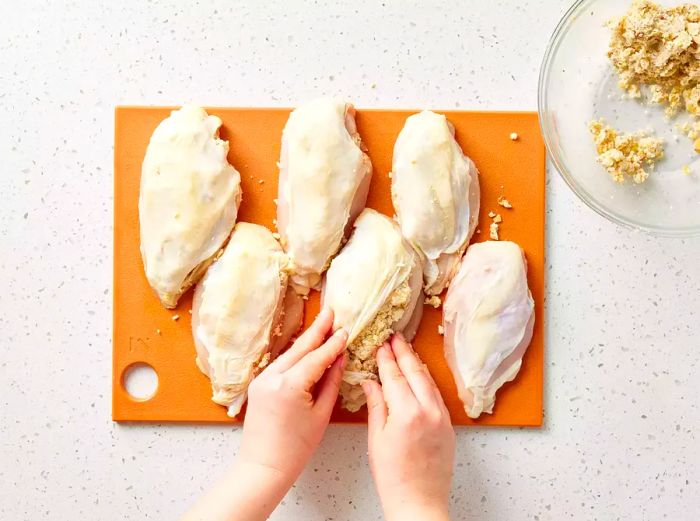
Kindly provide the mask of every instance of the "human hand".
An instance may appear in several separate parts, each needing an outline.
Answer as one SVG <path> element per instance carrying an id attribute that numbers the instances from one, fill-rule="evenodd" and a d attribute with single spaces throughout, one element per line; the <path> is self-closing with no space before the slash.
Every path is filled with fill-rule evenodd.
<path id="1" fill-rule="evenodd" d="M 261 521 L 267 519 L 301 473 L 305 465 L 319 444 L 327 426 L 338 395 L 345 359 L 344 351 L 348 334 L 341 330 L 326 339 L 332 328 L 333 312 L 323 310 L 313 323 L 286 352 L 281 355 L 255 378 L 248 389 L 248 405 L 244 422 L 241 447 L 235 466 L 182 518 L 188 521 L 207 520 Z"/>
<path id="2" fill-rule="evenodd" d="M 382 384 L 368 380 L 362 383 L 367 398 L 368 414 L 368 438 L 370 466 L 387 520 L 425 520 L 436 521 L 449 519 L 448 502 L 454 462 L 455 436 L 446 406 L 429 372 L 403 337 L 397 334 L 377 351 L 378 369 Z"/>
<path id="3" fill-rule="evenodd" d="M 282 354 L 254 379 L 249 388 L 248 406 L 244 423 L 241 450 L 239 456 L 239 464 L 260 466 L 274 471 L 290 486 L 297 478 L 320 442 L 328 424 L 332 410 L 337 398 L 345 360 L 344 351 L 348 333 L 340 329 L 326 340 L 333 324 L 333 312 L 324 309 L 314 322 L 287 351 Z"/>

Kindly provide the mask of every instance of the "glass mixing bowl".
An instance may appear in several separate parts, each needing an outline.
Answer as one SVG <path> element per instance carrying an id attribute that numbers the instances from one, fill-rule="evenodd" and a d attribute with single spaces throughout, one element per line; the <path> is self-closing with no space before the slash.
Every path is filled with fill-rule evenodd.
<path id="1" fill-rule="evenodd" d="M 700 156 L 694 152 L 692 141 L 677 129 L 677 125 L 687 120 L 687 113 L 668 121 L 662 107 L 648 105 L 636 100 L 627 99 L 617 85 L 617 76 L 606 55 L 611 31 L 604 23 L 623 14 L 630 8 L 631 0 L 579 0 L 570 8 L 554 31 L 543 60 L 538 87 L 538 107 L 541 129 L 548 152 L 558 171 L 577 196 L 595 211 L 616 223 L 659 235 L 672 236 L 700 235 Z M 665 158 L 657 164 L 646 182 L 638 185 L 629 180 L 619 185 L 596 161 L 596 152 L 587 123 L 601 117 L 619 131 L 652 130 L 665 140 Z M 679 4 L 682 0 L 676 2 L 660 1 L 662 5 Z M 691 174 L 683 170 L 687 165 Z"/>

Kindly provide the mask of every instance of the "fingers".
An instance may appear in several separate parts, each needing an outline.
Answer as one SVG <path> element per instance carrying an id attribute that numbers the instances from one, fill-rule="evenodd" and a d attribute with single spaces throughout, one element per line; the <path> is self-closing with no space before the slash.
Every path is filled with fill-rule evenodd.
<path id="1" fill-rule="evenodd" d="M 411 345 L 407 343 L 402 335 L 399 333 L 394 335 L 391 341 L 391 346 L 398 367 L 408 383 L 414 395 L 424 407 L 439 407 L 441 400 L 436 401 L 436 392 L 437 388 L 430 374 L 425 366 L 415 353 Z"/>
<path id="2" fill-rule="evenodd" d="M 399 410 L 416 402 L 416 399 L 411 389 L 409 384 L 398 366 L 394 355 L 388 343 L 384 343 L 378 350 L 376 355 L 379 375 L 381 380 L 384 397 L 389 411 L 394 410 Z"/>
<path id="3" fill-rule="evenodd" d="M 315 403 L 315 408 L 317 407 L 321 413 L 329 419 L 339 393 L 343 373 L 346 361 L 346 355 L 343 353 L 336 357 L 330 368 L 325 373 L 317 385 L 317 393 Z"/>
<path id="4" fill-rule="evenodd" d="M 306 391 L 318 382 L 332 363 L 345 348 L 348 336 L 344 329 L 339 329 L 321 346 L 307 354 L 292 367 L 287 370 L 286 373 L 301 384 Z"/>
<path id="5" fill-rule="evenodd" d="M 323 342 L 332 327 L 333 319 L 333 311 L 324 308 L 317 316 L 313 323 L 309 327 L 294 343 L 290 348 L 276 359 L 270 366 L 281 372 L 285 371 L 292 367 L 308 353 L 319 347 Z"/>
<path id="6" fill-rule="evenodd" d="M 385 402 L 381 385 L 376 380 L 364 380 L 361 385 L 367 399 L 368 419 L 368 431 L 370 436 L 377 432 L 381 431 L 385 426 L 387 418 L 387 406 Z"/>

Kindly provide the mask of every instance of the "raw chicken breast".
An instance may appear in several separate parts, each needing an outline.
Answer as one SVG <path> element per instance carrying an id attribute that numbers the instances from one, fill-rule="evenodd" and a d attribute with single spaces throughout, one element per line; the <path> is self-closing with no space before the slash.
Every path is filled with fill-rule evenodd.
<path id="1" fill-rule="evenodd" d="M 354 230 L 347 244 L 333 260 L 327 272 L 322 295 L 322 306 L 334 310 L 334 330 L 343 327 L 348 333 L 348 359 L 341 387 L 342 405 L 349 410 L 355 412 L 366 402 L 360 384 L 364 379 L 377 379 L 376 350 L 394 332 L 402 332 L 410 341 L 415 334 L 422 314 L 423 301 L 421 288 L 422 278 L 420 259 L 407 241 L 401 237 L 399 228 L 391 219 L 370 209 L 365 209 L 355 221 Z"/>
<path id="2" fill-rule="evenodd" d="M 533 300 L 527 282 L 527 266 L 523 251 L 516 243 L 489 241 L 470 246 L 448 291 L 443 308 L 444 343 L 446 359 L 457 385 L 459 396 L 469 417 L 478 418 L 482 412 L 492 413 L 497 390 L 505 383 L 515 379 L 521 365 L 521 360 L 532 338 L 535 317 Z"/>
<path id="3" fill-rule="evenodd" d="M 287 284 L 287 272 L 288 258 L 269 230 L 259 225 L 241 222 L 237 224 L 223 253 L 211 266 L 195 291 L 193 307 L 192 328 L 197 353 L 196 364 L 211 380 L 214 402 L 228 407 L 229 416 L 237 416 L 246 399 L 248 385 L 259 371 L 284 348 L 301 325 L 303 310 L 303 301 Z"/>
<path id="4" fill-rule="evenodd" d="M 228 237 L 235 223 L 241 198 L 240 175 L 227 160 L 229 145 L 217 136 L 222 122 L 217 116 L 210 116 L 200 107 L 184 106 L 160 123 L 153 133 L 143 160 L 139 204 L 141 253 L 147 280 L 165 307 L 174 308 L 182 294 L 200 278 Z"/>
<path id="5" fill-rule="evenodd" d="M 395 143 L 392 168 L 392 198 L 398 221 L 403 234 L 423 256 L 425 292 L 430 295 L 440 294 L 449 282 L 457 268 L 461 257 L 477 225 L 480 201 L 478 172 L 473 162 L 464 155 L 454 136 L 454 129 L 444 115 L 424 111 L 408 118 Z"/>
<path id="6" fill-rule="evenodd" d="M 291 113 L 283 131 L 277 213 L 277 225 L 283 246 L 292 261 L 292 283 L 299 293 L 306 294 L 310 288 L 318 287 L 322 274 L 348 234 L 354 220 L 365 205 L 373 168 L 368 156 L 364 152 L 360 137 L 356 129 L 353 106 L 341 100 L 322 98 L 298 108 Z"/>

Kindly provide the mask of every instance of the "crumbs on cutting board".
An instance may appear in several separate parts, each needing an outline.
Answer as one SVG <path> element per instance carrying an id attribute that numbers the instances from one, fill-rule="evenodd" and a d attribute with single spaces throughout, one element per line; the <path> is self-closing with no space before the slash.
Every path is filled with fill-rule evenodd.
<path id="1" fill-rule="evenodd" d="M 496 241 L 500 240 L 500 227 L 503 222 L 503 218 L 501 214 L 492 210 L 488 212 L 488 216 L 492 221 L 489 226 L 489 235 L 490 239 Z M 512 205 L 508 199 L 503 196 L 499 196 L 497 200 L 497 204 L 502 207 L 508 209 L 513 209 Z"/>
<path id="2" fill-rule="evenodd" d="M 501 206 L 508 209 L 512 209 L 513 207 L 509 200 L 507 199 L 503 196 L 499 196 L 497 203 Z"/>
<path id="3" fill-rule="evenodd" d="M 425 298 L 424 303 L 429 305 L 437 309 L 441 306 L 442 302 L 439 296 L 435 295 L 428 297 Z"/>
<path id="4" fill-rule="evenodd" d="M 501 240 L 499 238 L 499 230 L 500 226 L 497 222 L 492 222 L 489 227 L 489 238 L 495 241 Z"/>

